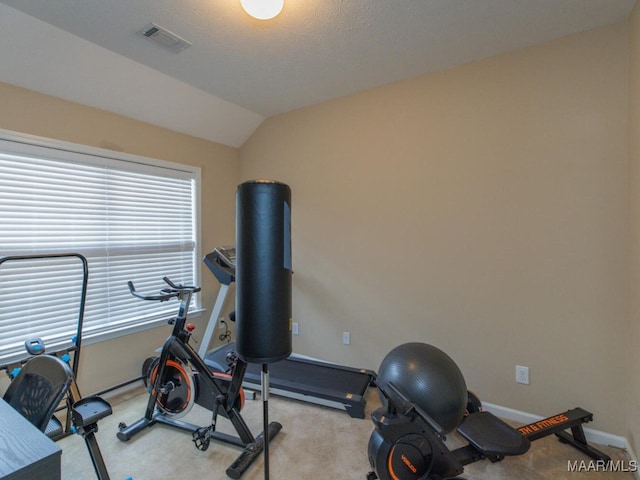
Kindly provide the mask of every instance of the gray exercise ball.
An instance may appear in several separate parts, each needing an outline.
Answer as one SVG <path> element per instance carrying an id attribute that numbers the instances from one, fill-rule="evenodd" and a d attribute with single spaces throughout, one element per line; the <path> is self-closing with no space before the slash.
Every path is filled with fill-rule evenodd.
<path id="1" fill-rule="evenodd" d="M 448 433 L 457 427 L 463 418 L 467 402 L 467 388 L 463 375 L 454 361 L 443 351 L 431 345 L 416 342 L 403 344 L 395 348 L 387 354 L 380 366 L 377 377 L 378 386 L 389 393 L 388 383 L 391 382 L 411 400 L 427 413 Z M 381 401 L 386 405 L 386 400 L 381 394 Z"/>

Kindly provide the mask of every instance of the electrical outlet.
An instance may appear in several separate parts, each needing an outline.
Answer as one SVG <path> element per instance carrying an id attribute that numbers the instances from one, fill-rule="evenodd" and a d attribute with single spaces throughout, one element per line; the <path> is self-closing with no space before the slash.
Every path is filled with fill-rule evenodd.
<path id="1" fill-rule="evenodd" d="M 292 325 L 292 334 L 295 336 L 299 335 L 299 327 L 298 322 L 293 322 Z"/>
<path id="2" fill-rule="evenodd" d="M 219 317 L 218 322 L 218 329 L 220 330 L 224 330 L 226 327 L 226 322 L 225 317 Z"/>
<path id="3" fill-rule="evenodd" d="M 525 384 L 529 385 L 529 368 L 525 366 L 516 365 L 516 382 L 518 383 Z"/>
<path id="4" fill-rule="evenodd" d="M 350 345 L 351 341 L 351 339 L 350 332 L 343 332 L 343 344 L 346 345 Z"/>

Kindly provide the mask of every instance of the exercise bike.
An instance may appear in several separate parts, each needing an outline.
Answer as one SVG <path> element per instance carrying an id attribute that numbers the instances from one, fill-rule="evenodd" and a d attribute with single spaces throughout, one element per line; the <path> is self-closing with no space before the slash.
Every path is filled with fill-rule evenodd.
<path id="1" fill-rule="evenodd" d="M 71 277 L 66 268 L 77 262 L 78 272 L 81 276 L 77 312 L 77 322 L 72 330 L 66 331 L 64 313 L 54 320 L 61 322 L 55 328 L 56 336 L 48 332 L 48 337 L 28 337 L 24 339 L 26 355 L 0 366 L 0 370 L 4 370 L 11 381 L 2 398 L 25 417 L 54 442 L 75 433 L 81 436 L 85 441 L 98 480 L 109 480 L 109 474 L 95 435 L 98 431 L 98 421 L 112 414 L 112 406 L 98 395 L 82 397 L 77 382 L 89 272 L 88 260 L 80 253 L 52 253 L 1 257 L 0 266 L 10 265 L 9 273 L 21 278 L 30 269 L 46 267 L 48 278 L 59 278 L 59 282 L 68 281 Z M 52 291 L 41 285 L 31 285 L 31 290 L 9 276 L 6 283 L 12 287 L 2 292 L 10 297 L 2 301 L 10 304 L 20 300 L 14 296 L 14 302 L 9 299 L 15 294 L 27 296 L 34 310 L 53 307 L 47 303 L 47 299 L 52 298 Z M 35 326 L 26 319 L 20 319 L 27 327 L 13 333 L 17 336 L 30 332 Z M 69 299 L 63 295 L 55 298 L 56 306 Z M 51 352 L 45 347 L 49 339 L 55 347 Z M 64 411 L 62 422 L 57 415 L 58 411 Z M 65 333 L 69 333 L 68 340 L 60 342 Z M 65 292 L 73 294 L 73 288 L 64 288 Z M 29 297 L 34 291 L 38 295 Z"/>
<path id="2" fill-rule="evenodd" d="M 137 292 L 133 283 L 127 282 L 132 295 L 146 301 L 166 301 L 176 298 L 180 301 L 178 315 L 168 322 L 173 325 L 172 333 L 165 342 L 159 357 L 149 364 L 147 373 L 149 397 L 144 417 L 130 425 L 120 424 L 117 438 L 123 441 L 127 441 L 144 429 L 159 422 L 191 433 L 196 448 L 203 451 L 208 448 L 211 440 L 216 440 L 244 449 L 226 471 L 230 478 L 239 479 L 264 449 L 264 432 L 254 437 L 240 413 L 244 404 L 243 379 L 248 365 L 237 357 L 229 358 L 229 374 L 212 373 L 189 343 L 193 329 L 192 325 L 186 323 L 189 306 L 193 295 L 201 290 L 198 286 L 177 285 L 165 276 L 164 281 L 168 286 L 155 295 L 144 295 Z M 213 412 L 210 425 L 201 427 L 178 419 L 189 411 L 195 403 Z M 219 415 L 229 420 L 237 432 L 237 437 L 216 431 L 216 423 Z M 277 421 L 268 424 L 268 441 L 275 437 L 282 427 Z"/>

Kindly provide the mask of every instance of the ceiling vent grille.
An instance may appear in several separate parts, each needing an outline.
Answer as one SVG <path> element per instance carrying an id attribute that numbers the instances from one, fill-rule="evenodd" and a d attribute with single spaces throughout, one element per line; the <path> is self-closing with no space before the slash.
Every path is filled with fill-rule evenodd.
<path id="1" fill-rule="evenodd" d="M 193 45 L 188 41 L 174 33 L 154 23 L 150 23 L 137 33 L 140 35 L 174 52 L 179 52 Z"/>

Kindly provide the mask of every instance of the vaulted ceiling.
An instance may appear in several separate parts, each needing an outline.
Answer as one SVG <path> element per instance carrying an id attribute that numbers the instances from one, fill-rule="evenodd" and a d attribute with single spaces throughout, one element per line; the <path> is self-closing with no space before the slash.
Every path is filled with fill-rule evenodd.
<path id="1" fill-rule="evenodd" d="M 242 11 L 238 0 L 0 0 L 0 81 L 92 106 L 238 148 L 265 118 L 288 111 L 572 34 L 626 20 L 636 0 L 285 0 L 285 8 L 278 18 L 263 22 L 251 19 Z M 138 34 L 152 22 L 187 40 L 192 45 L 177 53 Z"/>

